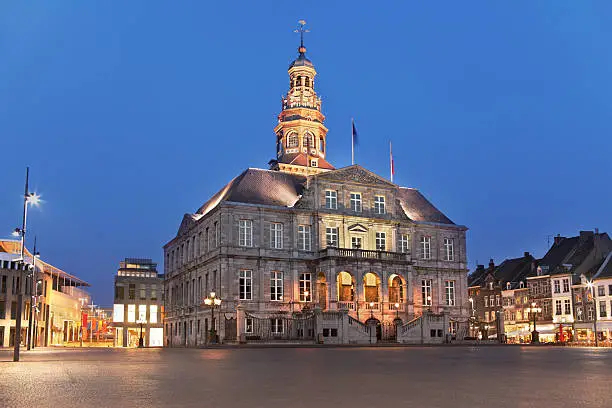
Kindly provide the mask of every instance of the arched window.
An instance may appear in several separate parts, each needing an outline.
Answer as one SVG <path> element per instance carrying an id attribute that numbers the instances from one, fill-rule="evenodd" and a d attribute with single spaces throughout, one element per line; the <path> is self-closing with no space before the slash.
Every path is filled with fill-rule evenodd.
<path id="1" fill-rule="evenodd" d="M 304 135 L 303 144 L 304 147 L 313 148 L 314 146 L 314 140 L 313 135 L 309 133 L 305 133 Z"/>
<path id="2" fill-rule="evenodd" d="M 319 148 L 322 153 L 325 153 L 325 141 L 323 137 L 320 137 L 319 142 Z"/>
<path id="3" fill-rule="evenodd" d="M 305 85 L 306 87 L 310 87 L 310 79 L 309 77 L 305 77 Z"/>
<path id="4" fill-rule="evenodd" d="M 297 133 L 292 133 L 287 136 L 287 148 L 291 148 L 299 146 L 298 145 L 298 138 Z"/>

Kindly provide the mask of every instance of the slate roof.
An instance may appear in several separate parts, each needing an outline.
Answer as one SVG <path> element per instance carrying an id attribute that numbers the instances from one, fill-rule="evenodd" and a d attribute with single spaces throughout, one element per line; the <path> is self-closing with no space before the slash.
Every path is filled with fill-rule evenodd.
<path id="1" fill-rule="evenodd" d="M 287 207 L 293 207 L 302 195 L 306 181 L 306 177 L 280 171 L 249 168 L 232 180 L 198 209 L 193 218 L 188 217 L 183 221 L 189 223 L 211 211 L 222 201 L 226 201 L 260 205 L 267 205 Z M 372 177 L 378 177 L 392 188 L 396 188 L 398 198 L 405 215 L 414 222 L 425 222 L 456 225 L 427 200 L 418 190 L 396 186 L 370 172 L 355 165 L 355 171 L 371 173 Z M 344 168 L 338 170 L 322 173 L 314 177 L 326 178 L 335 174 L 343 174 L 352 169 Z"/>
<path id="2" fill-rule="evenodd" d="M 449 224 L 454 225 L 454 223 L 440 211 L 417 190 L 410 188 L 400 187 L 398 190 L 398 196 L 402 207 L 407 217 L 412 220 L 418 222 L 427 222 L 443 224 Z"/>
<path id="3" fill-rule="evenodd" d="M 517 288 L 519 282 L 524 280 L 527 276 L 535 276 L 536 272 L 534 267 L 532 270 L 532 265 L 535 260 L 536 259 L 527 252 L 524 257 L 507 259 L 497 266 L 493 267 L 492 273 L 496 281 L 500 282 L 504 290 L 508 282 L 512 283 L 511 288 Z M 482 285 L 492 268 L 485 268 L 481 265 L 479 265 L 476 270 L 473 271 L 468 278 L 469 286 L 473 286 Z"/>
<path id="4" fill-rule="evenodd" d="M 595 277 L 596 279 L 603 278 L 612 278 L 612 250 L 605 259 L 602 265 L 598 269 L 597 273 Z"/>
<path id="5" fill-rule="evenodd" d="M 216 206 L 220 201 L 226 201 L 253 204 L 292 207 L 299 198 L 302 193 L 306 179 L 305 177 L 277 171 L 249 168 L 231 181 L 202 206 L 196 213 L 198 215 L 204 215 Z"/>
<path id="6" fill-rule="evenodd" d="M 593 251 L 596 245 L 595 241 L 596 235 L 600 238 L 604 239 L 608 239 L 606 232 L 597 234 L 582 230 L 579 236 L 567 238 L 561 237 L 560 242 L 554 244 L 539 262 L 540 266 L 548 266 L 548 274 L 552 275 L 557 274 L 571 273 L 577 267 L 587 260 L 587 258 Z M 563 265 L 572 265 L 569 269 Z"/>

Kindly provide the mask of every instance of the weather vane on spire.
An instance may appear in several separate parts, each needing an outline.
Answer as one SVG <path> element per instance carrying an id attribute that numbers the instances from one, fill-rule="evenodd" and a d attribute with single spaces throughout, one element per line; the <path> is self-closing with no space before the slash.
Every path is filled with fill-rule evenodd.
<path id="1" fill-rule="evenodd" d="M 305 20 L 299 20 L 298 23 L 298 28 L 293 32 L 300 33 L 300 45 L 299 52 L 304 54 L 305 50 L 303 39 L 304 33 L 307 33 L 311 31 L 303 27 L 307 24 Z"/>

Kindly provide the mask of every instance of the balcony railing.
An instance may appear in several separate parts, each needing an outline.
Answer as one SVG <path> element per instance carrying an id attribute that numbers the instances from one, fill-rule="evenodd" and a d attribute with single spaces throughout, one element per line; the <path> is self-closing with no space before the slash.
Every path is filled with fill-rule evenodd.
<path id="1" fill-rule="evenodd" d="M 397 309 L 394 302 L 372 302 L 374 304 L 370 305 L 371 302 L 364 301 L 337 301 L 331 303 L 335 304 L 335 309 L 339 310 L 344 309 L 351 311 L 360 310 L 366 310 L 379 311 L 384 310 L 388 312 L 394 312 L 398 311 L 403 312 L 406 310 L 406 303 L 398 303 Z"/>
<path id="2" fill-rule="evenodd" d="M 319 257 L 341 257 L 356 258 L 377 260 L 400 261 L 409 261 L 410 259 L 408 253 L 391 252 L 385 251 L 371 250 L 357 249 L 341 248 L 329 247 L 319 251 Z"/>

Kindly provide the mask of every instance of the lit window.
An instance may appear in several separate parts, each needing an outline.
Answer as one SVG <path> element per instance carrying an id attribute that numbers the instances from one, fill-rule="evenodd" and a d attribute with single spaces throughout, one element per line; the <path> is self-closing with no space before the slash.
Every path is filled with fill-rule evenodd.
<path id="1" fill-rule="evenodd" d="M 325 207 L 328 209 L 337 209 L 337 191 L 331 190 L 326 190 L 325 193 Z"/>
<path id="2" fill-rule="evenodd" d="M 135 314 L 136 310 L 136 306 L 133 304 L 128 304 L 128 317 L 127 321 L 131 323 L 136 321 Z"/>
<path id="3" fill-rule="evenodd" d="M 150 315 L 149 322 L 152 323 L 157 323 L 158 321 L 158 306 L 156 305 L 150 305 Z"/>
<path id="4" fill-rule="evenodd" d="M 455 281 L 450 280 L 446 280 L 448 281 L 445 281 L 445 304 L 449 306 L 454 306 L 455 304 Z"/>
<path id="5" fill-rule="evenodd" d="M 122 304 L 115 304 L 113 308 L 113 322 L 118 323 L 122 323 L 124 320 L 124 305 Z"/>
<path id="6" fill-rule="evenodd" d="M 427 259 L 425 260 L 431 259 L 431 237 L 429 236 L 422 236 L 421 239 L 421 259 Z"/>
<path id="7" fill-rule="evenodd" d="M 387 250 L 386 249 L 386 233 L 384 232 L 376 232 L 376 250 L 383 251 Z"/>
<path id="8" fill-rule="evenodd" d="M 297 133 L 292 133 L 287 136 L 287 148 L 294 148 L 298 146 L 298 137 Z"/>
<path id="9" fill-rule="evenodd" d="M 359 193 L 351 193 L 350 196 L 350 207 L 352 211 L 357 212 L 361 212 L 362 210 L 362 201 L 361 194 Z"/>
<path id="10" fill-rule="evenodd" d="M 311 230 L 309 225 L 298 225 L 298 249 L 304 251 L 311 251 L 311 238 L 310 236 Z"/>
<path id="11" fill-rule="evenodd" d="M 283 241 L 282 237 L 283 229 L 283 224 L 279 223 L 270 223 L 270 247 L 276 249 L 283 249 Z"/>
<path id="12" fill-rule="evenodd" d="M 239 294 L 240 300 L 252 300 L 252 270 L 241 270 L 239 277 Z"/>
<path id="13" fill-rule="evenodd" d="M 431 306 L 432 304 L 432 280 L 428 279 L 424 280 L 422 280 L 422 304 L 425 306 Z"/>
<path id="14" fill-rule="evenodd" d="M 444 240 L 445 256 L 445 260 L 448 261 L 454 261 L 454 244 L 453 239 L 449 238 L 445 238 Z"/>
<path id="15" fill-rule="evenodd" d="M 139 305 L 138 312 L 138 320 L 144 321 L 146 320 L 146 316 L 147 306 L 145 305 Z"/>
<path id="16" fill-rule="evenodd" d="M 239 245 L 246 247 L 252 247 L 252 220 L 239 220 Z"/>
<path id="17" fill-rule="evenodd" d="M 375 196 L 374 207 L 374 212 L 377 214 L 385 214 L 385 197 L 383 196 Z"/>
<path id="18" fill-rule="evenodd" d="M 330 247 L 337 247 L 338 245 L 338 228 L 327 227 L 326 230 L 326 236 L 327 246 Z"/>
<path id="19" fill-rule="evenodd" d="M 311 281 L 311 273 L 301 273 L 299 276 L 299 294 L 301 302 L 309 302 L 312 300 Z"/>
<path id="20" fill-rule="evenodd" d="M 270 286 L 270 300 L 275 301 L 283 301 L 283 272 L 271 271 Z"/>
<path id="21" fill-rule="evenodd" d="M 409 251 L 409 235 L 407 234 L 401 234 L 400 237 L 400 252 L 404 253 L 408 253 Z"/>

